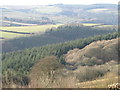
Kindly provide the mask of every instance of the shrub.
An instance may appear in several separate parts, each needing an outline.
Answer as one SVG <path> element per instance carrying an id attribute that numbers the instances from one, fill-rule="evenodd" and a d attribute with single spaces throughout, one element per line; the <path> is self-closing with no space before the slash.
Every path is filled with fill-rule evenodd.
<path id="1" fill-rule="evenodd" d="M 84 67 L 86 66 L 83 67 L 82 65 L 81 67 L 79 67 L 76 77 L 78 78 L 80 82 L 92 80 L 96 79 L 96 78 L 104 76 L 104 74 L 109 70 L 95 66 L 90 66 L 92 67 L 88 66 Z"/>

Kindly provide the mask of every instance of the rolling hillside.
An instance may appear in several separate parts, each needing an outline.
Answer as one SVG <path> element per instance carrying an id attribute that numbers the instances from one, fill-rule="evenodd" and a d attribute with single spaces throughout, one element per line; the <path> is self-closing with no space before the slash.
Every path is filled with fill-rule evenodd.
<path id="1" fill-rule="evenodd" d="M 117 53 L 117 47 L 118 39 L 111 39 L 113 40 L 108 40 L 96 41 L 89 44 L 82 48 L 80 45 L 77 46 L 82 49 L 78 50 L 80 49 L 74 49 L 78 47 L 73 48 L 73 51 L 69 46 L 69 51 L 68 49 L 66 53 L 62 53 L 61 50 L 60 51 L 63 58 L 65 57 L 65 60 L 66 64 L 62 64 L 59 57 L 55 56 L 52 56 L 56 54 L 52 54 L 57 48 L 54 51 L 55 45 L 50 46 L 51 51 L 53 52 L 49 52 L 49 54 L 43 57 L 41 56 L 41 60 L 40 58 L 36 61 L 37 60 L 34 61 L 32 57 L 37 56 L 37 53 L 41 51 L 42 53 L 39 53 L 39 55 L 43 55 L 42 50 L 47 50 L 48 46 L 40 49 L 40 48 L 36 48 L 28 50 L 21 51 L 12 53 L 8 53 L 3 55 L 3 62 L 4 66 L 3 77 L 3 86 L 6 87 L 12 87 L 13 83 L 15 87 L 23 87 L 36 88 L 34 87 L 41 88 L 45 88 L 43 87 L 50 88 L 57 88 L 61 87 L 74 88 L 101 88 L 101 85 L 103 88 L 107 88 L 109 84 L 118 83 L 117 79 L 118 71 L 118 66 L 117 62 L 118 58 L 115 56 L 117 55 L 119 51 Z M 67 44 L 74 43 L 73 46 L 77 45 L 77 41 L 73 42 L 63 43 L 61 47 L 59 45 L 60 50 Z M 81 61 L 86 59 L 88 54 L 88 56 L 89 60 L 85 61 L 84 64 L 78 64 Z M 75 59 L 73 60 L 76 65 L 72 65 L 70 58 Z M 110 52 L 105 54 L 103 54 L 102 51 L 105 52 Z M 96 51 L 99 51 L 97 54 L 98 56 L 95 55 Z M 92 56 L 96 58 L 96 60 L 93 60 Z M 87 55 L 86 56 L 85 58 L 82 54 L 83 54 Z M 37 49 L 38 50 L 39 51 L 36 53 L 35 53 Z M 107 58 L 100 58 L 101 56 Z M 12 80 L 12 85 L 8 82 L 11 82 Z M 101 48 L 101 52 L 98 50 Z M 81 57 L 78 60 L 77 57 Z M 102 83 L 99 86 L 98 83 Z M 8 77 L 4 76 L 7 74 Z M 21 59 L 21 54 L 23 54 Z M 100 63 L 101 61 L 105 63 Z M 106 38 L 107 36 L 103 38 L 105 39 Z M 94 53 L 89 53 L 89 52 L 93 52 Z M 109 79 L 112 77 L 112 80 Z M 82 60 L 80 59 L 82 56 Z M 92 65 L 90 64 L 92 61 Z M 94 37 L 93 42 L 95 39 Z M 111 53 L 112 55 L 108 54 Z M 33 62 L 34 64 L 30 63 Z M 82 40 L 83 41 L 86 39 Z M 25 55 L 30 55 L 28 56 Z M 10 57 L 7 56 L 12 56 Z M 77 68 L 76 67 L 77 64 Z"/>
<path id="2" fill-rule="evenodd" d="M 50 29 L 41 35 L 42 34 L 36 33 L 39 35 L 35 35 L 27 37 L 16 38 L 14 39 L 3 41 L 2 44 L 3 52 L 7 52 L 19 50 L 27 48 L 37 47 L 50 44 L 58 43 L 67 41 L 74 40 L 82 38 L 86 38 L 87 37 L 99 35 L 106 34 L 114 32 L 118 31 L 117 30 L 116 28 L 95 28 L 84 26 L 77 24 L 73 24 L 71 25 L 67 25 L 59 26 L 58 28 L 54 28 Z M 14 28 L 13 27 L 13 31 L 17 31 L 15 30 L 18 29 L 18 30 L 24 28 L 23 30 L 25 33 L 25 28 L 23 27 L 19 27 L 17 28 L 18 27 Z M 36 26 L 35 27 L 34 26 L 32 30 L 32 27 L 30 28 L 31 32 L 32 32 Z M 39 29 L 40 30 L 46 30 L 41 27 L 43 26 L 37 27 L 42 29 Z M 26 27 L 26 30 L 30 32 L 28 27 Z M 35 29 L 35 30 L 39 30 L 37 29 Z"/>

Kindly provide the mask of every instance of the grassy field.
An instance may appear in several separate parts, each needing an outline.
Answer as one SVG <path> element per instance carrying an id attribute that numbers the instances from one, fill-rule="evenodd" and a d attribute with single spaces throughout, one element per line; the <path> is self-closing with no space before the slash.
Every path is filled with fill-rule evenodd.
<path id="1" fill-rule="evenodd" d="M 16 26 L 12 27 L 0 27 L 1 30 L 13 31 L 20 32 L 35 33 L 40 32 L 44 32 L 48 29 L 52 28 L 53 27 L 57 27 L 63 24 L 58 24 L 56 25 L 47 25 L 33 26 L 18 26 L 14 27 Z M 2 37 L 6 39 L 13 38 L 17 37 L 26 36 L 26 34 L 22 34 L 9 32 L 4 32 L 0 31 L 1 34 L 0 37 Z"/>

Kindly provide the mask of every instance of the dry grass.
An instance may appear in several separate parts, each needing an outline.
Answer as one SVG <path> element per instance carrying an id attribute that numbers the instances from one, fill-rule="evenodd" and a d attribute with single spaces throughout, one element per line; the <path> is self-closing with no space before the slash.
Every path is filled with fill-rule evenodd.
<path id="1" fill-rule="evenodd" d="M 104 77 L 91 81 L 90 81 L 79 83 L 76 85 L 80 88 L 108 88 L 108 85 L 115 83 L 118 83 L 118 76 L 115 74 L 111 73 L 107 73 Z"/>

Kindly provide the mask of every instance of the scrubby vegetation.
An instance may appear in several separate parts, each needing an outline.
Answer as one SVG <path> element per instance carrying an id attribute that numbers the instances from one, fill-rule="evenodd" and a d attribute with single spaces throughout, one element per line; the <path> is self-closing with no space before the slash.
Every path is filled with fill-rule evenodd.
<path id="1" fill-rule="evenodd" d="M 3 68 L 3 74 L 5 77 L 3 78 L 8 78 L 3 80 L 8 80 L 11 82 L 11 78 L 10 79 L 4 74 L 9 73 L 8 69 L 9 70 L 15 73 L 11 76 L 17 76 L 17 81 L 20 82 L 19 80 L 19 76 L 23 76 L 20 78 L 21 82 L 27 83 L 23 81 L 25 80 L 24 79 L 27 79 L 29 82 L 29 78 L 28 77 L 26 78 L 26 75 L 29 75 L 29 73 L 36 62 L 37 64 L 38 60 L 42 61 L 40 63 L 46 63 L 39 66 L 41 67 L 43 66 L 43 68 L 47 67 L 45 70 L 46 71 L 48 69 L 48 72 L 51 67 L 52 70 L 58 69 L 56 68 L 54 69 L 54 65 L 56 67 L 56 65 L 58 66 L 57 67 L 62 64 L 65 65 L 64 69 L 63 70 L 67 69 L 71 71 L 67 71 L 70 72 L 72 71 L 70 70 L 77 70 L 75 69 L 79 68 L 73 65 L 71 68 L 71 65 L 67 64 L 64 60 L 64 59 L 63 55 L 67 53 L 68 51 L 73 49 L 76 48 L 82 49 L 83 48 L 87 45 L 91 43 L 92 42 L 99 40 L 107 40 L 115 38 L 116 38 L 120 35 L 117 33 L 114 33 L 106 35 L 91 37 L 83 39 L 75 40 L 76 41 L 71 41 L 63 43 L 56 44 L 50 45 L 45 46 L 36 48 L 22 50 L 20 51 L 8 53 L 4 53 L 2 56 Z M 76 78 L 80 76 L 83 79 L 76 79 L 74 78 L 75 82 L 77 80 L 81 81 L 94 80 L 94 79 L 105 75 L 105 73 L 109 72 L 110 70 L 106 68 L 104 69 L 97 68 L 99 69 L 93 68 L 93 70 L 89 70 L 89 66 L 88 68 L 84 69 L 83 68 L 82 74 L 76 74 L 77 77 Z M 43 59 L 45 60 L 39 60 L 41 59 L 52 55 L 57 56 L 56 58 L 54 57 Z M 74 72 L 73 74 L 70 75 L 70 77 L 72 79 L 71 77 L 75 77 L 74 76 Z M 89 73 L 90 77 L 85 76 L 84 74 L 88 75 L 88 73 Z M 57 60 L 57 62 L 56 61 L 52 62 L 52 60 Z M 61 64 L 55 64 L 58 63 L 58 62 L 61 63 Z M 96 75 L 92 75 L 93 72 Z M 60 83 L 60 81 L 55 81 L 58 82 Z M 48 67 L 49 65 L 50 65 L 49 69 Z M 9 74 L 6 75 L 10 76 Z M 33 75 L 35 75 L 34 72 Z M 45 78 L 47 77 L 45 76 L 44 76 Z M 60 76 L 61 78 L 63 77 L 61 76 Z M 35 69 L 38 70 L 40 69 Z M 32 76 L 35 77 L 37 76 Z M 65 80 L 67 79 L 66 77 Z M 27 84 L 22 84 L 25 85 Z M 49 61 L 50 59 L 50 63 Z M 38 66 L 40 65 L 36 65 Z M 60 75 L 59 73 L 58 75 Z M 82 75 L 83 73 L 83 77 Z M 21 79 L 22 77 L 23 79 Z M 5 82 L 7 81 L 3 81 Z M 68 84 L 67 82 L 66 84 Z M 60 68 L 59 69 L 60 71 Z M 36 73 L 37 75 L 37 72 Z"/>
<path id="2" fill-rule="evenodd" d="M 115 60 L 108 61 L 103 64 L 99 65 L 88 66 L 84 66 L 78 65 L 78 67 L 76 69 L 72 70 L 69 68 L 67 68 L 71 65 L 67 65 L 67 64 L 62 67 L 62 64 L 58 64 L 58 60 L 53 56 L 49 56 L 51 57 L 48 57 L 39 61 L 34 65 L 32 70 L 30 72 L 30 79 L 31 77 L 30 87 L 45 87 L 47 88 L 51 87 L 53 88 L 57 87 L 66 88 L 64 87 L 71 88 L 69 87 L 76 88 L 95 88 L 102 88 L 100 87 L 107 88 L 110 84 L 114 83 L 118 83 L 118 66 L 118 62 Z M 76 56 L 75 57 L 79 56 L 81 54 L 75 55 L 74 52 L 70 52 L 72 53 Z M 117 44 L 117 39 L 115 40 L 111 40 L 115 43 L 116 42 Z M 105 41 L 104 42 L 108 43 L 111 41 Z M 46 68 L 46 64 L 47 65 L 47 69 L 42 69 L 45 68 Z M 60 68 L 55 68 L 56 66 L 56 65 Z M 104 41 L 101 41 L 101 45 L 103 42 Z M 90 47 L 91 47 L 91 45 L 87 45 Z M 38 84 L 34 82 L 39 82 Z M 49 73 L 50 74 L 45 74 L 45 73 Z M 53 63 L 53 61 L 55 62 L 57 63 Z M 33 73 L 38 72 L 35 74 Z M 117 60 L 119 59 L 117 58 L 116 58 Z M 113 77 L 112 78 L 112 79 L 109 78 Z M 112 42 L 111 45 L 113 44 Z M 115 44 L 113 45 L 116 46 Z M 109 47 L 112 48 L 114 47 Z M 99 52 L 98 54 L 100 55 Z M 46 71 L 41 71 L 44 70 Z M 85 47 L 84 49 L 86 49 Z M 44 67 L 42 67 L 43 65 Z M 53 69 L 54 68 L 56 69 Z M 99 83 L 101 84 L 98 84 Z"/>
<path id="3" fill-rule="evenodd" d="M 109 61 L 112 60 L 116 60 L 117 62 L 118 58 L 118 41 L 117 39 L 114 39 L 110 40 L 106 41 L 106 40 L 94 42 L 82 49 L 74 49 L 69 51 L 65 56 L 65 61 L 70 64 L 74 65 L 78 65 L 87 66 L 85 65 L 89 66 L 98 65 L 104 64 L 104 63 Z"/>
<path id="4" fill-rule="evenodd" d="M 104 88 L 113 83 L 118 83 L 118 65 L 116 61 L 111 61 L 101 65 L 93 66 L 79 66 L 78 68 L 74 70 L 70 70 L 60 63 L 55 56 L 51 56 L 47 57 L 38 61 L 37 62 L 31 69 L 31 70 L 27 77 L 22 75 L 15 76 L 15 72 L 13 77 L 13 72 L 12 72 L 8 74 L 9 78 L 4 77 L 3 87 L 13 87 L 14 84 L 14 88 L 17 87 L 22 88 L 20 87 L 27 88 L 79 88 L 77 87 L 81 88 L 85 87 L 88 88 L 99 88 L 104 87 Z M 5 81 L 7 80 L 8 80 L 6 84 Z M 112 79 L 109 78 L 113 77 L 112 78 Z M 100 83 L 102 84 L 97 84 Z"/>

